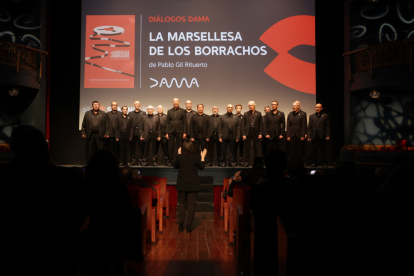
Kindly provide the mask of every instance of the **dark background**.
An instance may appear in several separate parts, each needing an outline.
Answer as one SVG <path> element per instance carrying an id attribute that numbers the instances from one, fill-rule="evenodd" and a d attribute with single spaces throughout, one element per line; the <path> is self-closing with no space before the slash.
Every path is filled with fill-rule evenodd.
<path id="1" fill-rule="evenodd" d="M 80 62 L 81 48 L 81 1 L 72 1 L 62 9 L 61 2 L 51 1 L 51 21 L 49 25 L 51 29 L 51 47 L 50 54 L 51 60 L 50 71 L 51 91 L 50 114 L 50 127 L 51 131 L 50 144 L 52 158 L 59 164 L 83 164 L 84 144 L 80 135 L 78 118 L 79 114 L 79 104 L 80 70 L 81 66 Z M 342 1 L 316 0 L 316 71 L 317 101 L 323 104 L 325 112 L 331 115 L 332 139 L 330 145 L 332 152 L 331 161 L 337 159 L 343 143 L 343 110 L 344 84 L 343 77 L 344 19 L 344 5 Z M 315 110 L 306 110 L 309 115 Z"/>

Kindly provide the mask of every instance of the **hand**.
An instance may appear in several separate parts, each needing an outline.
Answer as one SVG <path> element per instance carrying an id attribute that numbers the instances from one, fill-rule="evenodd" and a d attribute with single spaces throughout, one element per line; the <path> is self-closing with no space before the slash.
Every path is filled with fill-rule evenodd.
<path id="1" fill-rule="evenodd" d="M 194 141 L 194 138 L 191 138 L 191 141 Z"/>
<path id="2" fill-rule="evenodd" d="M 204 149 L 203 152 L 202 150 L 200 154 L 203 159 L 205 157 L 207 153 L 207 149 Z"/>
<path id="3" fill-rule="evenodd" d="M 262 135 L 258 135 L 258 139 L 261 139 L 262 137 Z"/>
<path id="4" fill-rule="evenodd" d="M 119 138 L 116 138 L 116 141 L 119 141 Z"/>
<path id="5" fill-rule="evenodd" d="M 161 139 L 161 137 L 159 137 L 158 136 L 157 141 L 160 141 Z"/>
<path id="6" fill-rule="evenodd" d="M 178 154 L 181 154 L 181 148 L 182 147 L 178 148 Z"/>
<path id="7" fill-rule="evenodd" d="M 246 140 L 246 136 L 243 136 L 243 140 Z"/>
<path id="8" fill-rule="evenodd" d="M 206 139 L 207 142 L 209 142 L 209 139 Z"/>
<path id="9" fill-rule="evenodd" d="M 290 141 L 290 137 L 287 137 L 287 141 Z"/>
<path id="10" fill-rule="evenodd" d="M 279 139 L 283 139 L 283 136 L 281 135 L 280 134 Z"/>
<path id="11" fill-rule="evenodd" d="M 219 139 L 220 144 L 222 141 L 222 139 Z"/>
<path id="12" fill-rule="evenodd" d="M 132 139 L 129 140 L 132 141 Z"/>
<path id="13" fill-rule="evenodd" d="M 236 144 L 238 141 L 240 140 L 236 140 Z"/>
<path id="14" fill-rule="evenodd" d="M 309 142 L 312 140 L 309 138 L 306 140 Z"/>
<path id="15" fill-rule="evenodd" d="M 144 140 L 143 136 L 142 138 L 139 139 Z"/>
<path id="16" fill-rule="evenodd" d="M 183 134 L 183 139 L 186 139 L 186 135 L 187 136 L 184 132 Z"/>
<path id="17" fill-rule="evenodd" d="M 305 137 L 301 137 L 301 141 L 305 140 Z"/>
<path id="18" fill-rule="evenodd" d="M 270 138 L 270 135 L 266 135 L 265 138 Z"/>
<path id="19" fill-rule="evenodd" d="M 168 134 L 165 135 L 166 139 L 170 139 L 169 138 Z"/>
<path id="20" fill-rule="evenodd" d="M 82 138 L 86 138 L 86 134 L 82 134 Z"/>
<path id="21" fill-rule="evenodd" d="M 104 138 L 109 138 L 109 136 L 108 135 L 104 135 Z"/>
<path id="22" fill-rule="evenodd" d="M 330 137 L 326 137 L 326 140 L 330 140 Z"/>
<path id="23" fill-rule="evenodd" d="M 304 138 L 306 139 L 307 137 L 306 133 Z"/>

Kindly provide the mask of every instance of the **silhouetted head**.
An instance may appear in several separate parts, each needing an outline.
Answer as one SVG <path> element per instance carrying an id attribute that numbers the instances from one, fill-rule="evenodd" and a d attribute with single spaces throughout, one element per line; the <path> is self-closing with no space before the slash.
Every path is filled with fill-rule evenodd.
<path id="1" fill-rule="evenodd" d="M 357 171 L 356 167 L 354 163 L 349 161 L 343 161 L 345 162 L 341 162 L 335 169 L 335 175 L 339 177 L 354 177 L 357 175 Z"/>
<path id="2" fill-rule="evenodd" d="M 265 155 L 266 172 L 269 178 L 279 178 L 283 177 L 285 170 L 286 172 L 287 162 L 287 154 L 279 150 L 274 150 Z"/>
<path id="3" fill-rule="evenodd" d="M 110 151 L 104 150 L 97 150 L 91 157 L 89 164 L 86 166 L 85 171 L 86 180 L 90 183 L 98 184 L 98 182 L 102 184 L 107 183 L 111 183 L 119 181 L 119 171 L 116 157 Z"/>
<path id="4" fill-rule="evenodd" d="M 196 154 L 194 143 L 188 138 L 186 138 L 183 142 L 182 149 L 181 147 L 181 152 L 183 155 L 187 155 Z"/>
<path id="5" fill-rule="evenodd" d="M 405 162 L 406 161 L 410 160 L 409 156 L 408 156 L 404 154 L 400 154 L 393 158 L 392 162 L 390 166 L 390 170 L 389 171 L 391 172 L 397 167 L 401 164 Z"/>
<path id="6" fill-rule="evenodd" d="M 133 178 L 133 175 L 131 167 L 127 166 L 126 166 L 122 168 L 120 173 L 121 181 L 126 184 L 129 181 Z"/>
<path id="7" fill-rule="evenodd" d="M 301 157 L 297 156 L 293 156 L 289 158 L 287 162 L 287 172 L 290 178 L 291 177 L 298 177 L 304 175 L 306 171 L 305 172 L 304 162 Z"/>
<path id="8" fill-rule="evenodd" d="M 11 136 L 11 148 L 14 152 L 16 161 L 22 161 L 29 162 L 33 165 L 37 165 L 46 164 L 49 160 L 49 151 L 44 135 L 38 130 L 32 126 L 24 125 L 25 126 L 20 126 L 14 129 Z"/>

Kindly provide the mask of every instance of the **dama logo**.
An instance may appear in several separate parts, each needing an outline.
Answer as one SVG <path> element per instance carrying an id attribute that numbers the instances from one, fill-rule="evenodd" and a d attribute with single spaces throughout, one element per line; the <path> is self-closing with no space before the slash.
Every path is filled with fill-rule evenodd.
<path id="1" fill-rule="evenodd" d="M 259 39 L 279 54 L 264 70 L 268 75 L 277 81 L 293 89 L 310 94 L 316 94 L 316 68 L 315 64 L 304 61 L 297 58 L 288 53 L 293 48 L 300 45 L 306 45 L 315 46 L 315 16 L 299 15 L 284 19 L 276 23 L 265 32 Z"/>

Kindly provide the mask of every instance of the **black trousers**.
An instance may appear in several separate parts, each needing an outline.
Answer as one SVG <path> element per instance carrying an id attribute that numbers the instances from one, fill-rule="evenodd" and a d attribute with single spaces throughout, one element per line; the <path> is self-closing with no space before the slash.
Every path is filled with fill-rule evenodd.
<path id="1" fill-rule="evenodd" d="M 150 148 L 151 147 L 153 153 L 153 157 L 152 158 L 153 162 L 156 162 L 157 158 L 157 149 L 156 136 L 153 132 L 149 132 L 147 138 L 147 139 L 144 143 L 144 148 L 143 161 L 147 162 L 148 160 L 148 156 Z"/>
<path id="2" fill-rule="evenodd" d="M 235 141 L 233 138 L 233 133 L 231 132 L 232 133 L 228 133 L 227 139 L 223 140 L 222 139 L 221 152 L 222 152 L 221 161 L 225 163 L 227 162 L 227 151 L 228 147 L 230 149 L 229 162 L 236 162 L 234 161 L 234 157 L 235 155 L 237 159 L 237 153 L 235 145 Z M 235 154 L 236 151 L 236 156 Z"/>
<path id="3" fill-rule="evenodd" d="M 131 143 L 126 134 L 127 133 L 122 133 L 120 134 L 119 145 L 119 161 L 124 163 L 125 164 L 128 162 L 130 162 L 130 154 L 131 150 L 130 147 Z"/>
<path id="4" fill-rule="evenodd" d="M 323 164 L 327 164 L 326 155 L 326 138 L 320 138 L 319 135 L 318 131 L 316 131 L 315 138 L 311 140 L 312 148 L 312 155 L 315 164 L 317 164 L 318 150 L 318 146 L 319 148 L 321 153 L 321 157 L 323 162 Z"/>
<path id="5" fill-rule="evenodd" d="M 169 156 L 168 149 L 168 138 L 167 140 L 165 136 L 163 138 L 162 136 L 160 141 L 156 140 L 156 154 L 157 156 L 158 152 L 160 145 L 161 145 L 163 152 L 165 160 L 168 160 Z"/>
<path id="6" fill-rule="evenodd" d="M 290 137 L 291 151 L 291 155 L 294 156 L 298 156 L 302 158 L 303 158 L 303 142 L 299 137 L 293 136 L 295 137 Z"/>
<path id="7" fill-rule="evenodd" d="M 208 149 L 207 153 L 208 157 L 208 162 L 211 162 L 213 165 L 214 148 L 218 149 L 217 150 L 217 157 L 219 164 L 221 161 L 221 144 L 218 139 L 218 135 L 217 132 L 214 132 L 210 139 L 208 143 Z"/>
<path id="8" fill-rule="evenodd" d="M 185 219 L 186 212 L 187 210 L 187 221 L 186 225 L 192 225 L 192 224 L 194 217 L 196 202 L 198 194 L 198 192 L 179 192 L 178 196 L 179 208 L 179 213 L 178 215 L 179 219 L 179 223 L 184 223 Z"/>
<path id="9" fill-rule="evenodd" d="M 183 141 L 183 134 L 181 133 L 169 133 L 168 146 L 170 161 L 173 162 L 174 162 L 175 158 L 178 154 L 178 148 L 182 147 Z M 175 146 L 175 145 L 177 145 L 176 149 Z"/>
<path id="10" fill-rule="evenodd" d="M 199 133 L 197 137 L 194 137 L 194 142 L 196 153 L 198 153 L 202 151 L 207 148 L 207 142 L 204 138 L 203 140 L 203 133 Z M 201 149 L 200 147 L 201 145 Z"/>
<path id="11" fill-rule="evenodd" d="M 99 133 L 92 133 L 90 137 L 87 140 L 88 147 L 89 159 L 93 154 L 95 151 L 103 149 L 104 145 L 104 140 L 100 138 L 100 137 Z"/>
<path id="12" fill-rule="evenodd" d="M 119 144 L 115 137 L 109 137 L 105 139 L 105 148 L 109 151 L 113 153 L 118 160 L 119 150 Z"/>
<path id="13" fill-rule="evenodd" d="M 255 157 L 260 157 L 259 146 L 259 139 L 257 135 L 255 134 L 253 129 L 250 129 L 249 133 L 246 138 L 245 143 L 245 150 L 246 162 L 249 163 L 251 143 L 253 142 L 254 156 Z"/>
<path id="14" fill-rule="evenodd" d="M 239 151 L 239 158 L 242 162 L 243 161 L 244 155 L 244 142 L 242 138 L 237 142 L 235 142 L 235 148 L 236 154 L 233 155 L 236 157 L 237 157 L 237 148 Z"/>
<path id="15" fill-rule="evenodd" d="M 142 161 L 143 155 L 143 141 L 141 140 L 139 134 L 138 136 L 134 136 L 130 144 L 131 144 L 130 149 L 131 147 L 131 159 L 132 161 L 136 161 L 137 160 L 137 156 L 140 161 Z M 138 150 L 138 155 L 137 153 Z"/>
<path id="16" fill-rule="evenodd" d="M 273 150 L 282 150 L 282 144 L 283 140 L 275 136 L 272 140 L 267 138 L 266 137 L 267 143 L 267 145 L 266 154 Z"/>
<path id="17" fill-rule="evenodd" d="M 262 135 L 261 148 L 262 155 L 264 158 L 267 152 L 268 143 L 269 139 L 268 139 L 263 136 Z"/>

